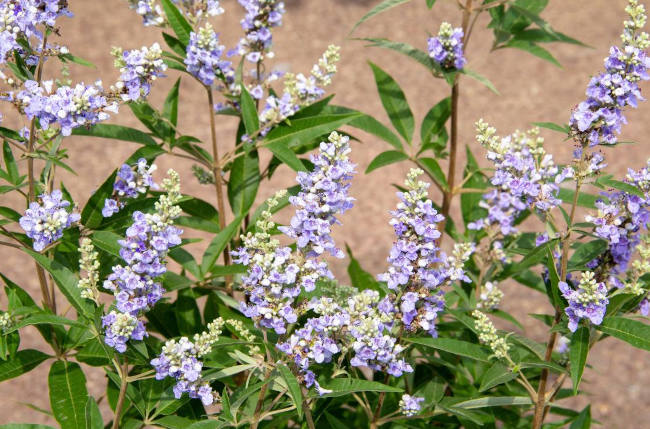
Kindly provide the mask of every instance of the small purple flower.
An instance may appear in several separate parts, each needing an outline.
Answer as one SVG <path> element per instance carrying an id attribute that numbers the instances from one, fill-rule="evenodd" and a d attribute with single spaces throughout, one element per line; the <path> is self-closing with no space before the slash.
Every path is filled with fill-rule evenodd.
<path id="1" fill-rule="evenodd" d="M 425 399 L 422 397 L 417 397 L 406 394 L 404 394 L 399 402 L 399 407 L 402 414 L 408 417 L 415 416 L 420 412 L 421 408 L 421 403 Z"/>
<path id="2" fill-rule="evenodd" d="M 116 57 L 115 66 L 120 70 L 120 77 L 115 86 L 121 91 L 121 96 L 124 101 L 142 101 L 149 95 L 151 87 L 151 83 L 160 77 L 163 77 L 167 66 L 164 62 L 162 56 L 162 51 L 158 43 L 154 43 L 151 47 L 143 47 L 139 50 L 124 51 L 117 47 L 112 53 Z"/>
<path id="3" fill-rule="evenodd" d="M 202 83 L 207 86 L 211 86 L 217 79 L 228 85 L 234 83 L 235 72 L 230 61 L 222 59 L 225 50 L 224 46 L 219 44 L 218 36 L 209 24 L 207 24 L 197 32 L 190 33 L 190 41 L 186 49 L 187 55 L 184 61 L 188 72 L 198 79 Z"/>
<path id="4" fill-rule="evenodd" d="M 580 281 L 576 289 L 571 288 L 566 282 L 562 281 L 559 284 L 560 290 L 570 305 L 564 310 L 569 319 L 568 327 L 570 331 L 575 332 L 581 319 L 588 319 L 592 324 L 597 325 L 601 324 L 606 312 L 606 308 L 609 301 L 607 297 L 607 288 L 603 282 L 598 282 L 594 277 L 594 273 L 588 271 L 583 273 Z"/>
<path id="5" fill-rule="evenodd" d="M 462 28 L 453 28 L 449 23 L 445 22 L 441 24 L 439 32 L 437 36 L 428 39 L 428 44 L 429 56 L 441 67 L 445 70 L 462 70 L 466 63 L 463 50 L 463 40 L 464 34 Z"/>
<path id="6" fill-rule="evenodd" d="M 31 202 L 25 213 L 19 220 L 19 224 L 29 238 L 33 238 L 33 248 L 39 252 L 63 236 L 63 231 L 71 226 L 80 220 L 80 215 L 75 212 L 71 212 L 67 209 L 70 205 L 69 201 L 63 199 L 62 191 L 58 190 L 54 190 L 51 194 L 43 194 L 39 196 L 40 202 Z"/>

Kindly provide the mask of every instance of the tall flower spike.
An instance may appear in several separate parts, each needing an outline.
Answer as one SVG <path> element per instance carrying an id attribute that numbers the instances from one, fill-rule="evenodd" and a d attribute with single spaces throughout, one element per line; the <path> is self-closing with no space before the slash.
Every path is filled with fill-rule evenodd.
<path id="1" fill-rule="evenodd" d="M 605 71 L 591 79 L 586 92 L 587 98 L 576 107 L 572 113 L 570 120 L 571 131 L 579 143 L 585 146 L 592 146 L 600 144 L 612 144 L 616 143 L 623 124 L 627 122 L 623 112 L 624 107 L 637 107 L 638 101 L 643 100 L 639 86 L 639 81 L 646 80 L 650 78 L 647 72 L 650 62 L 645 51 L 650 45 L 648 34 L 640 31 L 645 25 L 647 20 L 644 6 L 639 4 L 637 0 L 630 0 L 626 10 L 630 18 L 624 22 L 624 30 L 621 36 L 622 46 L 611 46 L 609 55 L 605 60 Z"/>
<path id="2" fill-rule="evenodd" d="M 25 213 L 19 220 L 19 224 L 29 238 L 33 238 L 33 249 L 39 252 L 63 236 L 63 231 L 79 221 L 80 215 L 73 211 L 68 211 L 71 202 L 63 199 L 63 193 L 59 190 L 55 190 L 50 194 L 43 194 L 39 196 L 40 202 L 31 202 Z"/>
<path id="3" fill-rule="evenodd" d="M 80 278 L 78 285 L 79 289 L 81 289 L 81 297 L 92 300 L 96 303 L 98 303 L 99 295 L 98 285 L 99 281 L 99 272 L 100 264 L 98 259 L 99 255 L 96 251 L 90 238 L 84 237 L 81 241 L 79 250 L 81 255 L 80 264 L 80 272 L 85 272 L 85 276 Z"/>
<path id="4" fill-rule="evenodd" d="M 103 317 L 103 323 L 106 333 L 105 343 L 122 353 L 126 350 L 126 343 L 129 339 L 142 340 L 146 333 L 143 325 L 139 318 L 143 312 L 148 311 L 161 298 L 164 291 L 161 284 L 155 281 L 156 277 L 160 276 L 167 271 L 164 260 L 170 248 L 181 243 L 180 235 L 183 231 L 173 226 L 173 221 L 181 214 L 181 209 L 175 204 L 181 199 L 179 177 L 175 171 L 169 169 L 167 178 L 163 180 L 162 187 L 167 193 L 160 196 L 155 205 L 155 213 L 147 214 L 137 211 L 133 213 L 133 222 L 126 232 L 126 238 L 120 241 L 120 255 L 126 264 L 113 266 L 113 271 L 104 282 L 104 288 L 113 291 L 116 299 L 116 310 Z"/>
<path id="5" fill-rule="evenodd" d="M 246 35 L 240 41 L 237 49 L 239 54 L 243 56 L 250 62 L 257 63 L 267 58 L 273 57 L 272 46 L 272 35 L 271 28 L 282 25 L 282 16 L 285 12 L 283 1 L 273 0 L 238 0 L 246 11 L 245 17 L 241 21 L 241 25 Z"/>
<path id="6" fill-rule="evenodd" d="M 560 290 L 570 305 L 564 310 L 569 319 L 568 328 L 573 332 L 575 332 L 581 319 L 586 319 L 595 325 L 601 325 L 606 312 L 606 308 L 609 301 L 607 297 L 607 288 L 604 283 L 596 280 L 593 272 L 588 271 L 582 273 L 577 289 L 572 289 L 566 282 L 560 281 L 559 286 Z"/>
<path id="7" fill-rule="evenodd" d="M 497 334 L 497 331 L 493 324 L 485 314 L 478 310 L 474 310 L 472 314 L 475 319 L 475 326 L 479 335 L 479 341 L 483 344 L 488 345 L 491 349 L 495 357 L 502 359 L 509 359 L 508 351 L 509 347 L 505 339 Z"/>
<path id="8" fill-rule="evenodd" d="M 428 45 L 429 55 L 439 66 L 445 70 L 459 70 L 463 69 L 466 63 L 463 50 L 463 40 L 464 34 L 462 28 L 453 28 L 448 22 L 443 22 L 440 27 L 438 35 L 428 39 Z"/>
<path id="9" fill-rule="evenodd" d="M 394 229 L 396 237 L 388 258 L 389 266 L 387 272 L 379 275 L 378 280 L 387 282 L 387 287 L 396 292 L 401 301 L 394 304 L 401 309 L 401 320 L 407 330 L 414 331 L 421 328 L 433 336 L 437 335 L 435 324 L 439 313 L 443 310 L 444 304 L 442 287 L 456 280 L 467 280 L 462 267 L 473 251 L 473 245 L 468 243 L 457 244 L 452 255 L 448 257 L 438 248 L 438 240 L 441 234 L 436 225 L 445 218 L 437 212 L 428 196 L 428 183 L 418 180 L 423 170 L 411 169 L 405 182 L 406 192 L 397 192 L 400 200 L 390 222 Z"/>

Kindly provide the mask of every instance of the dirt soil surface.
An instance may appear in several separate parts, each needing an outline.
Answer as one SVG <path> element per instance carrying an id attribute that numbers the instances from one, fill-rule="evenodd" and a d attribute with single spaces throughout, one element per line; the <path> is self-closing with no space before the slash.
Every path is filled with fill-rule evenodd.
<path id="1" fill-rule="evenodd" d="M 554 0 L 542 16 L 556 28 L 592 46 L 593 50 L 570 45 L 550 46 L 563 69 L 517 50 L 501 50 L 488 54 L 493 38 L 484 16 L 478 21 L 467 54 L 470 68 L 488 77 L 501 92 L 497 96 L 475 81 L 462 78 L 459 140 L 482 159 L 484 152 L 474 141 L 474 122 L 481 117 L 496 127 L 501 135 L 528 128 L 535 121 L 567 122 L 571 109 L 582 100 L 589 77 L 599 71 L 610 45 L 619 41 L 626 0 Z M 434 79 L 418 64 L 397 54 L 363 46 L 362 42 L 345 39 L 353 24 L 379 0 L 286 0 L 285 25 L 275 31 L 276 66 L 288 71 L 306 72 L 331 42 L 342 46 L 342 60 L 331 90 L 336 96 L 334 102 L 370 113 L 388 125 L 367 61 L 372 61 L 391 73 L 404 89 L 418 122 L 431 106 L 449 94 L 446 83 Z M 645 403 L 650 396 L 649 355 L 618 341 L 607 339 L 592 352 L 582 386 L 589 394 L 583 401 L 566 401 L 567 405 L 581 407 L 591 400 L 593 416 L 606 428 L 650 428 L 650 410 Z M 368 175 L 362 173 L 377 154 L 389 148 L 387 144 L 355 131 L 362 143 L 354 143 L 352 158 L 360 165 L 351 192 L 357 200 L 355 208 L 344 216 L 335 238 L 350 245 L 363 267 L 374 274 L 383 271 L 392 236 L 388 212 L 397 203 L 392 184 L 402 183 L 408 164 L 397 164 Z M 135 48 L 161 40 L 159 30 L 142 27 L 139 17 L 121 0 L 69 0 L 70 8 L 75 14 L 75 19 L 61 19 L 62 44 L 68 45 L 71 52 L 94 63 L 98 68 L 72 67 L 72 81 L 113 81 L 116 77 L 109 52 L 112 46 Z M 454 0 L 439 0 L 431 13 L 422 1 L 413 1 L 364 24 L 354 35 L 366 37 L 387 37 L 426 49 L 427 34 L 436 32 L 442 19 L 460 25 L 460 13 Z M 64 172 L 60 176 L 76 200 L 82 204 L 120 162 L 136 150 L 130 143 L 86 138 L 70 138 L 65 141 L 77 178 Z M 27 375 L 0 384 L 0 423 L 17 422 L 52 423 L 53 419 L 25 405 L 48 409 L 47 362 Z M 207 141 L 209 134 L 207 104 L 202 88 L 185 77 L 181 88 L 180 129 Z M 503 307 L 524 321 L 527 332 L 544 342 L 542 327 L 525 315 L 550 311 L 545 299 L 522 286 L 507 285 Z M 32 263 L 22 253 L 5 248 L 1 249 L 0 270 L 29 291 L 36 298 L 39 294 Z M 621 145 L 604 151 L 611 170 L 620 179 L 628 167 L 641 168 L 650 154 L 648 144 Z M 233 0 L 224 0 L 225 13 L 213 22 L 226 46 L 233 46 L 241 35 L 239 24 L 243 9 Z M 620 140 L 644 142 L 650 132 L 650 103 L 628 114 L 629 124 Z M 190 174 L 190 164 L 178 159 L 162 158 L 158 162 L 161 172 L 172 165 L 183 175 L 183 191 L 213 201 L 213 189 L 199 186 Z M 548 149 L 560 163 L 570 161 L 572 146 L 558 134 L 544 129 Z M 278 189 L 293 183 L 294 173 L 282 167 L 269 183 L 262 185 L 260 202 Z M 155 86 L 150 102 L 159 107 L 178 74 L 173 71 Z M 86 367 L 89 389 L 97 397 L 105 390 L 105 376 L 100 369 Z M 219 118 L 218 134 L 224 148 L 231 147 L 236 124 Z M 35 329 L 24 329 L 21 347 L 47 350 Z M 126 107 L 113 122 L 131 126 L 139 126 Z M 333 261 L 336 273 L 345 280 L 346 261 Z M 20 201 L 1 201 L 21 211 Z M 53 65 L 45 68 L 46 76 L 58 73 Z M 6 307 L 5 297 L 0 297 L 0 307 Z M 442 199 L 434 192 L 436 202 Z"/>

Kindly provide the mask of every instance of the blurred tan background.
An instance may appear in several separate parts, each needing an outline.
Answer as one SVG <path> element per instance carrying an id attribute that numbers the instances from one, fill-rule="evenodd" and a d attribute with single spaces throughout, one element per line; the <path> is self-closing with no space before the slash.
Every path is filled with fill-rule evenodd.
<path id="1" fill-rule="evenodd" d="M 582 100 L 589 77 L 599 71 L 610 45 L 619 41 L 626 0 L 554 0 L 542 16 L 556 28 L 590 45 L 594 50 L 565 44 L 549 46 L 564 68 L 556 67 L 521 51 L 503 50 L 488 54 L 493 39 L 486 14 L 478 22 L 467 52 L 468 66 L 491 79 L 501 93 L 498 97 L 474 80 L 462 79 L 459 142 L 470 145 L 479 159 L 484 154 L 474 141 L 474 122 L 481 117 L 496 127 L 502 136 L 536 121 L 567 123 L 571 108 Z M 282 27 L 274 31 L 276 65 L 286 70 L 306 72 L 331 42 L 342 45 L 342 60 L 330 91 L 337 94 L 333 102 L 370 113 L 388 125 L 367 61 L 372 60 L 390 73 L 403 86 L 418 123 L 429 108 L 449 93 L 448 85 L 431 78 L 420 65 L 399 55 L 374 48 L 364 48 L 362 43 L 345 39 L 353 24 L 379 0 L 285 0 L 287 10 Z M 363 143 L 354 143 L 352 157 L 360 167 L 351 192 L 358 200 L 354 209 L 342 218 L 344 225 L 335 233 L 340 243 L 348 242 L 364 268 L 376 275 L 385 268 L 385 259 L 392 240 L 392 229 L 386 224 L 396 200 L 391 184 L 401 182 L 409 166 L 401 163 L 368 175 L 362 174 L 369 162 L 389 145 L 354 130 Z M 607 428 L 650 428 L 650 409 L 645 406 L 650 395 L 649 355 L 610 338 L 592 352 L 582 387 L 589 392 L 593 416 Z M 116 78 L 109 52 L 112 46 L 135 48 L 161 40 L 158 29 L 142 27 L 140 17 L 128 8 L 125 0 L 69 0 L 74 19 L 62 19 L 61 43 L 69 46 L 71 52 L 96 64 L 96 69 L 73 66 L 72 81 L 92 81 L 101 78 L 107 85 Z M 426 51 L 426 38 L 445 20 L 460 26 L 460 13 L 454 0 L 439 0 L 431 13 L 422 0 L 414 0 L 364 24 L 354 35 L 405 41 Z M 101 139 L 69 138 L 65 144 L 78 177 L 61 173 L 60 177 L 81 205 L 116 166 L 137 148 L 132 144 Z M 16 422 L 53 423 L 52 419 L 21 404 L 30 403 L 48 410 L 47 382 L 48 362 L 25 376 L 0 384 L 0 423 Z M 641 168 L 650 154 L 645 139 L 650 130 L 650 104 L 644 104 L 628 115 L 629 123 L 621 139 L 639 141 L 635 146 L 627 145 L 604 151 L 611 171 L 621 177 L 628 167 Z M 182 87 L 179 126 L 182 132 L 207 140 L 209 136 L 207 107 L 203 90 L 185 77 Z M 525 321 L 529 333 L 542 341 L 542 329 L 525 314 L 549 311 L 544 299 L 522 286 L 507 285 L 503 307 Z M 38 297 L 38 289 L 32 265 L 20 252 L 1 248 L 0 270 Z M 224 44 L 231 48 L 241 35 L 239 24 L 243 9 L 233 0 L 222 1 L 226 13 L 212 21 Z M 172 165 L 183 175 L 183 191 L 213 201 L 212 188 L 199 186 L 190 174 L 190 164 L 178 159 L 161 158 L 157 163 L 162 171 Z M 560 163 L 569 161 L 572 147 L 556 133 L 544 130 L 548 149 Z M 277 189 L 291 184 L 295 175 L 284 166 L 261 188 L 260 202 Z M 154 87 L 150 101 L 158 107 L 178 74 L 174 70 Z M 96 397 L 104 391 L 105 379 L 101 370 L 86 367 L 89 389 Z M 219 142 L 229 148 L 232 143 L 236 124 L 218 117 Z M 23 331 L 21 347 L 45 349 L 35 329 Z M 131 126 L 139 126 L 127 107 L 113 122 Z M 333 261 L 335 271 L 344 280 L 347 261 Z M 567 402 L 570 406 L 583 407 L 587 400 Z M 17 201 L 2 201 L 2 205 L 20 206 Z M 45 75 L 59 72 L 48 64 Z M 7 307 L 2 295 L 0 307 Z M 643 89 L 650 94 L 648 83 Z"/>

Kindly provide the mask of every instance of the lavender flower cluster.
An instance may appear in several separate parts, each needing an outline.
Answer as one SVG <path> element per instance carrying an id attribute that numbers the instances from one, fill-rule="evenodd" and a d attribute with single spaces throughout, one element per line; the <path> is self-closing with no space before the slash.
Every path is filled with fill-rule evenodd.
<path id="1" fill-rule="evenodd" d="M 207 86 L 211 86 L 217 78 L 218 79 L 229 85 L 234 82 L 235 72 L 232 67 L 232 63 L 222 58 L 225 48 L 224 46 L 219 44 L 218 36 L 214 31 L 211 25 L 207 24 L 197 32 L 190 33 L 190 41 L 186 49 L 187 56 L 184 61 L 188 72 L 194 76 L 202 83 Z"/>
<path id="2" fill-rule="evenodd" d="M 179 400 L 183 393 L 188 393 L 190 398 L 200 398 L 204 405 L 212 405 L 219 395 L 211 389 L 211 385 L 201 377 L 203 365 L 201 358 L 210 352 L 213 344 L 217 342 L 225 322 L 222 318 L 218 318 L 208 324 L 206 331 L 195 335 L 192 342 L 186 337 L 182 337 L 177 341 L 173 339 L 166 342 L 160 355 L 152 360 L 151 364 L 156 372 L 155 379 L 161 380 L 167 377 L 175 378 L 177 382 L 173 388 L 174 396 Z"/>
<path id="3" fill-rule="evenodd" d="M 285 12 L 283 1 L 273 0 L 238 0 L 246 11 L 245 17 L 241 21 L 241 25 L 246 35 L 240 41 L 237 47 L 238 53 L 246 58 L 249 62 L 256 63 L 262 61 L 266 58 L 273 58 L 273 52 L 271 52 L 272 42 L 272 35 L 271 28 L 282 25 L 282 17 Z"/>
<path id="4" fill-rule="evenodd" d="M 428 39 L 428 46 L 429 56 L 444 70 L 462 70 L 466 63 L 463 50 L 463 43 L 464 33 L 462 28 L 453 28 L 448 22 L 442 22 L 437 36 Z"/>
<path id="5" fill-rule="evenodd" d="M 624 22 L 625 27 L 622 36 L 622 47 L 614 46 L 610 48 L 610 54 L 605 60 L 605 72 L 594 77 L 590 82 L 586 91 L 587 99 L 579 104 L 573 112 L 570 121 L 572 133 L 583 145 L 613 144 L 617 142 L 617 136 L 626 120 L 622 110 L 628 106 L 636 107 L 639 100 L 643 100 L 638 82 L 650 79 L 647 71 L 650 66 L 650 60 L 644 50 L 650 46 L 648 35 L 644 32 L 638 33 L 645 25 L 647 19 L 643 5 L 639 5 L 637 0 L 631 0 L 626 9 L 630 19 Z"/>
<path id="6" fill-rule="evenodd" d="M 400 400 L 398 405 L 402 414 L 408 417 L 411 417 L 416 415 L 420 412 L 421 408 L 421 403 L 425 399 L 422 397 L 418 397 L 412 396 L 408 394 L 404 394 Z"/>
<path id="7" fill-rule="evenodd" d="M 629 168 L 625 182 L 639 190 L 642 196 L 622 191 L 614 192 L 607 194 L 607 202 L 603 199 L 596 201 L 597 213 L 586 216 L 586 220 L 595 225 L 594 234 L 608 242 L 608 250 L 605 255 L 590 263 L 593 267 L 606 265 L 608 270 L 611 274 L 609 279 L 613 286 L 622 287 L 622 283 L 616 276 L 627 271 L 628 264 L 640 242 L 641 232 L 646 231 L 650 217 L 650 159 L 646 167 L 638 171 Z"/>
<path id="8" fill-rule="evenodd" d="M 109 101 L 104 92 L 101 81 L 97 81 L 94 85 L 77 84 L 73 87 L 67 86 L 61 86 L 52 93 L 53 81 L 45 81 L 41 86 L 35 81 L 29 80 L 24 83 L 24 88 L 15 95 L 14 103 L 23 110 L 28 119 L 38 119 L 42 129 L 48 130 L 52 125 L 57 124 L 64 136 L 69 136 L 74 128 L 82 126 L 89 126 L 107 120 L 109 116 L 108 112 L 117 113 L 119 107 L 115 101 Z M 13 100 L 13 93 L 8 97 Z"/>
<path id="9" fill-rule="evenodd" d="M 167 67 L 162 58 L 162 51 L 158 43 L 154 43 L 150 48 L 145 46 L 138 50 L 125 51 L 120 48 L 116 48 L 111 52 L 115 58 L 115 67 L 120 71 L 120 77 L 115 86 L 121 94 L 121 98 L 125 101 L 142 101 L 149 95 L 152 82 L 162 76 Z"/>
<path id="10" fill-rule="evenodd" d="M 262 327 L 272 328 L 278 333 L 286 333 L 286 324 L 296 322 L 297 316 L 291 305 L 304 287 L 307 292 L 313 290 L 319 277 L 332 277 L 327 265 L 318 258 L 326 251 L 340 258 L 343 253 L 335 247 L 331 235 L 331 226 L 337 223 L 336 214 L 346 212 L 352 205 L 353 199 L 348 196 L 349 183 L 355 168 L 348 158 L 349 148 L 349 138 L 332 132 L 328 141 L 321 143 L 319 154 L 310 159 L 315 166 L 312 173 L 299 173 L 298 180 L 303 191 L 289 200 L 298 209 L 289 226 L 279 228 L 282 232 L 297 240 L 298 253 L 294 255 L 289 247 L 282 247 L 277 240 L 271 239 L 270 230 L 276 225 L 270 220 L 271 212 L 266 211 L 257 225 L 258 233 L 242 237 L 243 247 L 232 253 L 237 262 L 249 267 L 248 274 L 242 278 L 242 286 L 249 297 L 249 304 L 241 303 L 242 312 L 257 321 Z M 279 195 L 268 203 L 270 207 L 276 204 Z"/>
<path id="11" fill-rule="evenodd" d="M 152 174 L 158 167 L 154 164 L 149 166 L 145 158 L 140 158 L 134 166 L 132 167 L 127 164 L 123 164 L 117 173 L 117 177 L 113 187 L 113 198 L 105 199 L 105 203 L 102 212 L 103 217 L 109 217 L 118 212 L 123 205 L 122 200 L 136 198 L 141 194 L 145 194 L 150 189 L 158 189 L 158 185 L 154 182 Z"/>
<path id="12" fill-rule="evenodd" d="M 147 214 L 137 211 L 133 213 L 133 224 L 127 229 L 125 239 L 120 241 L 120 255 L 126 265 L 113 266 L 113 271 L 103 283 L 104 288 L 113 291 L 116 301 L 116 310 L 106 315 L 102 320 L 105 331 L 105 343 L 120 352 L 126 351 L 126 343 L 129 339 L 141 341 L 146 334 L 144 326 L 139 316 L 153 306 L 161 298 L 164 291 L 161 284 L 153 280 L 167 271 L 164 261 L 168 249 L 181 243 L 180 235 L 183 231 L 174 227 L 173 222 L 180 214 L 180 208 L 174 204 L 181 198 L 178 174 L 172 170 L 168 170 L 168 179 L 163 180 L 163 188 L 167 193 L 161 196 L 155 205 L 155 213 Z"/>
<path id="13" fill-rule="evenodd" d="M 569 319 L 568 327 L 570 331 L 575 332 L 581 319 L 586 319 L 595 325 L 601 324 L 605 315 L 607 305 L 609 302 L 607 295 L 608 292 L 605 283 L 597 281 L 593 272 L 588 271 L 582 273 L 578 286 L 574 289 L 562 280 L 559 284 L 560 290 L 570 306 L 566 307 L 565 312 Z"/>
<path id="14" fill-rule="evenodd" d="M 416 168 L 409 172 L 405 185 L 407 192 L 397 192 L 400 202 L 397 206 L 397 210 L 391 213 L 393 217 L 390 222 L 394 229 L 397 239 L 392 246 L 388 259 L 390 265 L 387 272 L 379 275 L 379 281 L 386 281 L 388 288 L 397 292 L 400 297 L 399 307 L 401 311 L 401 320 L 405 329 L 412 331 L 423 329 L 433 336 L 437 335 L 435 323 L 439 313 L 444 309 L 442 286 L 449 282 L 457 280 L 470 281 L 461 268 L 473 251 L 473 244 L 457 244 L 452 256 L 448 257 L 436 246 L 441 234 L 436 225 L 445 219 L 433 207 L 433 203 L 427 196 L 429 184 L 418 179 L 423 172 Z"/>
<path id="15" fill-rule="evenodd" d="M 503 138 L 496 137 L 496 130 L 481 120 L 477 124 L 477 140 L 488 150 L 487 158 L 495 164 L 495 171 L 490 181 L 494 188 L 483 196 L 480 206 L 488 210 L 488 216 L 468 224 L 468 228 L 475 230 L 485 230 L 491 237 L 512 235 L 518 232 L 515 223 L 518 216 L 526 209 L 533 209 L 544 215 L 561 203 L 557 196 L 560 184 L 566 179 L 574 176 L 574 170 L 569 166 L 560 171 L 555 164 L 551 155 L 546 153 L 543 147 L 543 140 L 539 135 L 539 129 L 530 130 L 526 133 L 518 132 Z M 501 247 L 501 242 L 497 240 L 495 244 Z"/>
<path id="16" fill-rule="evenodd" d="M 67 7 L 67 1 L 55 0 L 2 0 L 0 3 L 0 64 L 6 62 L 8 54 L 15 50 L 21 52 L 22 48 L 18 42 L 19 37 L 28 39 L 35 37 L 42 41 L 43 34 L 37 27 L 44 25 L 51 28 L 56 25 L 56 20 L 62 16 L 73 16 Z"/>
<path id="17" fill-rule="evenodd" d="M 70 212 L 67 208 L 70 206 L 70 202 L 64 199 L 61 190 L 55 190 L 50 194 L 43 194 L 39 197 L 41 202 L 31 202 L 25 213 L 19 220 L 19 224 L 29 238 L 33 239 L 33 248 L 37 251 L 41 251 L 54 242 L 62 237 L 63 231 L 71 226 L 80 220 L 80 215 L 74 211 Z"/>

